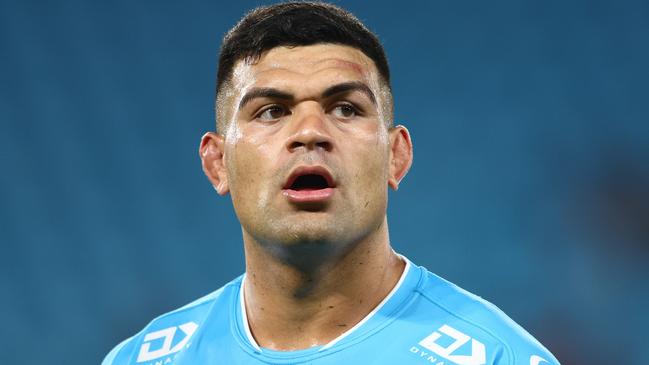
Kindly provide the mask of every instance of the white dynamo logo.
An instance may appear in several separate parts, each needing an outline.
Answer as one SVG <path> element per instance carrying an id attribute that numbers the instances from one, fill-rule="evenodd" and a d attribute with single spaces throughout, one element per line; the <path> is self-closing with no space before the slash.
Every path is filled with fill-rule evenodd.
<path id="1" fill-rule="evenodd" d="M 182 350 L 188 343 L 191 337 L 199 326 L 193 322 L 188 322 L 181 325 L 168 328 L 146 334 L 137 359 L 137 362 L 143 362 L 155 359 L 161 357 L 173 354 Z M 173 347 L 171 347 L 174 338 L 178 328 L 184 333 L 185 337 Z M 150 350 L 151 342 L 160 339 L 164 339 L 161 348 L 152 351 Z"/>
<path id="2" fill-rule="evenodd" d="M 444 325 L 419 342 L 419 345 L 459 365 L 484 365 L 486 362 L 486 356 L 485 345 L 448 325 Z M 471 355 L 453 355 L 453 353 L 471 340 Z M 436 342 L 442 337 L 442 333 L 456 340 L 446 347 L 440 345 Z"/>
<path id="3" fill-rule="evenodd" d="M 530 357 L 530 365 L 538 365 L 542 362 L 544 362 L 548 363 L 548 361 L 541 357 L 537 355 L 534 355 Z"/>

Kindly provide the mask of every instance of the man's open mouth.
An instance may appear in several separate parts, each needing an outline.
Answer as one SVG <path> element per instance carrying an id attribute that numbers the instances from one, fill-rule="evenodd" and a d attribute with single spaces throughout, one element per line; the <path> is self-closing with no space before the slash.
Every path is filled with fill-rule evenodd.
<path id="1" fill-rule="evenodd" d="M 326 180 L 323 176 L 316 174 L 308 174 L 306 175 L 302 175 L 297 177 L 294 182 L 290 185 L 290 189 L 295 190 L 310 190 L 325 189 L 329 186 Z"/>
<path id="2" fill-rule="evenodd" d="M 297 203 L 312 203 L 323 202 L 330 198 L 333 194 L 336 186 L 335 181 L 332 176 L 326 168 L 319 166 L 302 166 L 297 168 L 291 173 L 284 186 L 283 191 L 284 195 L 288 197 L 290 201 Z"/>

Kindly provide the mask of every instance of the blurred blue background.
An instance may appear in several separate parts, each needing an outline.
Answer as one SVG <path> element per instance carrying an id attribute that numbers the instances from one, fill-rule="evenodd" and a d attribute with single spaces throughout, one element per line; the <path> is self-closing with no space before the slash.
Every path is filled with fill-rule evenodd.
<path id="1" fill-rule="evenodd" d="M 481 2 L 451 1 L 391 2 L 337 2 L 359 16 L 384 42 L 392 68 L 397 122 L 410 127 L 415 147 L 415 163 L 398 192 L 390 195 L 389 220 L 393 246 L 415 262 L 497 304 L 553 351 L 563 364 L 647 364 L 649 314 L 649 5 L 646 1 L 551 1 Z M 225 2 L 207 1 L 28 1 L 0 1 L 0 202 L 1 364 L 97 364 L 116 343 L 138 331 L 152 318 L 210 292 L 241 273 L 244 267 L 239 227 L 228 198 L 218 197 L 202 174 L 196 150 L 201 134 L 214 128 L 213 101 L 216 56 L 221 37 L 256 1 Z"/>

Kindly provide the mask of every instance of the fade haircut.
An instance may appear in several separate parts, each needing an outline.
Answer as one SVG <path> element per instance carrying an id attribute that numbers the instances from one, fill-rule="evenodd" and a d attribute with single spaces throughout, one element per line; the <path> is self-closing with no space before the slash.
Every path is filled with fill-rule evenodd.
<path id="1" fill-rule="evenodd" d="M 334 5 L 318 2 L 289 2 L 256 8 L 245 15 L 224 37 L 220 50 L 216 86 L 216 107 L 217 129 L 223 134 L 228 122 L 225 117 L 224 94 L 230 83 L 235 65 L 240 59 L 252 65 L 259 60 L 263 53 L 277 47 L 293 47 L 327 43 L 349 46 L 359 50 L 373 61 L 379 73 L 382 86 L 386 89 L 383 107 L 388 126 L 392 126 L 392 98 L 388 63 L 383 47 L 377 37 L 362 22 L 349 12 Z"/>

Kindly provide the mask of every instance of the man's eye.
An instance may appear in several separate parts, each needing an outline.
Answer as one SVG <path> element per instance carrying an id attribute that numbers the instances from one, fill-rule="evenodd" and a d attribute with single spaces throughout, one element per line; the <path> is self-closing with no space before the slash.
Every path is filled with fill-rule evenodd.
<path id="1" fill-rule="evenodd" d="M 262 111 L 258 114 L 257 118 L 268 121 L 272 120 L 276 120 L 286 115 L 286 109 L 280 106 L 275 105 L 267 108 Z"/>
<path id="2" fill-rule="evenodd" d="M 337 117 L 340 118 L 350 118 L 356 116 L 358 113 L 358 111 L 353 105 L 347 104 L 336 105 L 332 110 L 332 114 Z"/>

